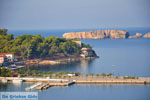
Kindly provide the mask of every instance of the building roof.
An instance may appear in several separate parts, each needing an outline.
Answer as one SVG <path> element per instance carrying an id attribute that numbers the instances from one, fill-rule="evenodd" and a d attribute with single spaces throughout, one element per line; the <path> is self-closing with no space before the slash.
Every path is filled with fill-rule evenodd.
<path id="1" fill-rule="evenodd" d="M 18 74 L 18 72 L 14 72 L 16 73 L 12 73 L 12 74 L 17 76 Z"/>
<path id="2" fill-rule="evenodd" d="M 6 55 L 11 54 L 13 53 L 0 53 L 0 57 L 2 55 Z"/>
<path id="3" fill-rule="evenodd" d="M 6 56 L 0 55 L 1 58 L 4 58 Z"/>

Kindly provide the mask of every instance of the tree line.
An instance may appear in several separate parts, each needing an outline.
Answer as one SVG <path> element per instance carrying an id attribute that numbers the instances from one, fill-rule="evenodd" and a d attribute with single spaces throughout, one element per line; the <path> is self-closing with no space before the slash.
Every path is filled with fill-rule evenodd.
<path id="1" fill-rule="evenodd" d="M 44 38 L 43 36 L 39 35 L 35 35 L 27 34 L 18 36 L 14 38 L 14 35 L 12 34 L 7 34 L 7 29 L 0 29 L 0 52 L 10 52 L 14 54 L 23 58 L 24 59 L 41 58 L 43 58 L 47 56 L 52 56 L 59 55 L 61 53 L 65 55 L 63 56 L 69 56 L 67 55 L 73 54 L 77 55 L 81 53 L 81 50 L 79 50 L 83 47 L 86 47 L 91 48 L 91 47 L 88 43 L 87 45 L 82 43 L 82 45 L 81 47 L 77 46 L 75 42 L 74 43 L 72 39 L 68 39 L 56 37 L 51 36 L 51 37 Z"/>

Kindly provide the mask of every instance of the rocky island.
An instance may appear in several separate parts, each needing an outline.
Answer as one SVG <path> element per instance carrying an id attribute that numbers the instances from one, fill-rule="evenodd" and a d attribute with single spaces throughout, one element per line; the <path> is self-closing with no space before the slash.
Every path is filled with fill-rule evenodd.
<path id="1" fill-rule="evenodd" d="M 150 32 L 148 32 L 148 33 L 144 35 L 144 38 L 150 38 Z"/>
<path id="2" fill-rule="evenodd" d="M 129 38 L 141 38 L 142 36 L 142 34 L 140 33 L 136 33 L 136 35 L 132 36 L 127 37 Z"/>
<path id="3" fill-rule="evenodd" d="M 113 39 L 119 39 L 134 38 L 141 38 L 142 36 L 142 34 L 140 33 L 136 33 L 136 35 L 134 36 L 130 36 L 129 32 L 124 30 L 96 30 L 98 31 L 94 31 L 80 32 L 75 32 L 65 33 L 63 34 L 63 38 L 70 39 L 78 38 L 79 39 L 110 39 L 108 38 Z M 150 38 L 150 33 L 146 33 L 148 34 L 144 35 L 145 38 Z"/>

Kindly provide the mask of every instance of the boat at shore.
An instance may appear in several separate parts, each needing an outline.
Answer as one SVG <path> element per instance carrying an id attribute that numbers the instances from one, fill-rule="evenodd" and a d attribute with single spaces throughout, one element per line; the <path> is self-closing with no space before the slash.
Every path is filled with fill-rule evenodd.
<path id="1" fill-rule="evenodd" d="M 21 79 L 15 79 L 11 81 L 14 83 L 22 83 L 23 80 Z"/>
<path id="2" fill-rule="evenodd" d="M 2 79 L 2 81 L 1 79 L 2 83 L 7 83 L 9 81 L 6 79 Z"/>

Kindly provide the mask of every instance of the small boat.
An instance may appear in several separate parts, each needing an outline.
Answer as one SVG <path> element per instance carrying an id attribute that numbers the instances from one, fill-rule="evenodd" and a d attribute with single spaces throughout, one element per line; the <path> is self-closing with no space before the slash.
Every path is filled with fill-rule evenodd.
<path id="1" fill-rule="evenodd" d="M 16 83 L 22 83 L 23 80 L 21 79 L 15 79 L 11 82 Z"/>
<path id="2" fill-rule="evenodd" d="M 2 79 L 2 81 L 1 79 L 2 83 L 7 83 L 9 81 L 6 79 Z"/>

